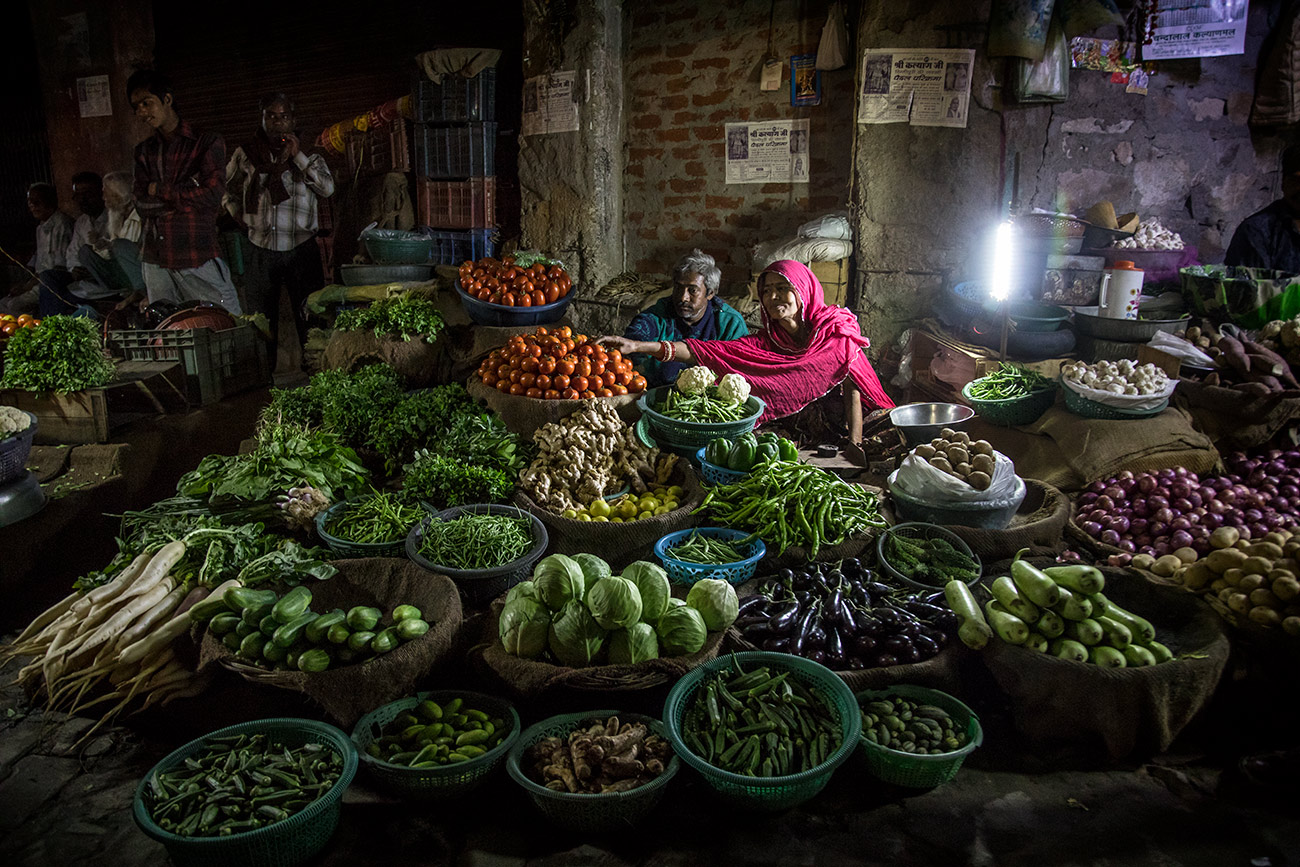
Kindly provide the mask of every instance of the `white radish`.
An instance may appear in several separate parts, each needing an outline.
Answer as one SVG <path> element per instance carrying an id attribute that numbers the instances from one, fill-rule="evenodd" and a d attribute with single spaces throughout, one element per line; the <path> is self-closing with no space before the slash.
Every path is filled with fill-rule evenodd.
<path id="1" fill-rule="evenodd" d="M 182 541 L 173 541 L 164 546 L 155 554 L 138 578 L 119 595 L 123 600 L 136 597 L 151 590 L 169 574 L 171 570 L 185 553 L 186 547 Z"/>
<path id="2" fill-rule="evenodd" d="M 168 617 L 188 594 L 187 588 L 181 585 L 171 591 L 113 640 L 112 645 L 113 651 L 120 651 L 142 637 L 155 625 Z"/>
<path id="3" fill-rule="evenodd" d="M 75 591 L 36 617 L 14 640 L 12 644 L 17 645 L 40 634 L 46 627 L 68 612 L 71 607 L 82 597 L 81 593 Z"/>
<path id="4" fill-rule="evenodd" d="M 112 580 L 89 592 L 72 606 L 73 613 L 79 616 L 84 616 L 97 606 L 112 599 L 137 579 L 152 559 L 151 555 L 141 553 L 129 565 Z"/>
<path id="5" fill-rule="evenodd" d="M 181 635 L 188 631 L 191 622 L 187 612 L 173 617 L 162 626 L 124 649 L 116 661 L 120 665 L 129 665 L 141 661 L 158 648 L 167 647 Z"/>
<path id="6" fill-rule="evenodd" d="M 112 640 L 175 589 L 174 579 L 166 577 L 161 581 L 154 583 L 149 590 L 133 598 L 84 641 L 75 651 L 78 656 L 95 650 Z"/>

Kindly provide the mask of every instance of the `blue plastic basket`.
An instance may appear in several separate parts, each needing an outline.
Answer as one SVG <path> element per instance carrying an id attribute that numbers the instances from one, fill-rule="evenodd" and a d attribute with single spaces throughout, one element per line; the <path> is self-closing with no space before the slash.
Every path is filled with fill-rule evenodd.
<path id="1" fill-rule="evenodd" d="M 531 307 L 514 307 L 486 302 L 470 296 L 458 285 L 456 289 L 465 310 L 470 319 L 478 325 L 491 326 L 519 326 L 542 325 L 553 323 L 563 318 L 574 295 L 572 291 L 553 303 Z"/>
<path id="2" fill-rule="evenodd" d="M 739 480 L 749 475 L 749 471 L 738 471 L 729 469 L 707 461 L 704 456 L 707 446 L 700 448 L 696 453 L 696 461 L 700 468 L 703 480 L 709 484 L 729 484 Z"/>
<path id="3" fill-rule="evenodd" d="M 751 534 L 744 531 L 725 528 L 700 527 L 673 532 L 662 537 L 655 543 L 654 554 L 663 563 L 671 581 L 689 585 L 703 579 L 721 579 L 733 584 L 740 584 L 753 577 L 758 563 L 766 553 L 766 548 L 761 539 L 754 539 L 746 544 L 751 554 L 746 559 L 732 563 L 715 565 L 694 563 L 673 558 L 670 554 L 671 549 L 694 533 L 707 537 L 733 542 L 748 538 Z"/>
<path id="4" fill-rule="evenodd" d="M 462 231 L 450 231 L 428 230 L 433 242 L 431 262 L 435 264 L 454 265 L 494 255 L 499 235 L 496 228 L 478 228 Z"/>
<path id="5" fill-rule="evenodd" d="M 495 176 L 495 147 L 498 125 L 494 122 L 472 122 L 455 124 L 416 124 L 414 150 L 417 174 L 430 179 L 463 179 L 471 177 Z"/>
<path id="6" fill-rule="evenodd" d="M 440 83 L 435 83 L 422 74 L 418 74 L 413 81 L 412 97 L 415 120 L 422 123 L 433 122 L 495 121 L 496 68 L 486 68 L 473 78 L 465 78 L 456 74 L 446 74 Z"/>

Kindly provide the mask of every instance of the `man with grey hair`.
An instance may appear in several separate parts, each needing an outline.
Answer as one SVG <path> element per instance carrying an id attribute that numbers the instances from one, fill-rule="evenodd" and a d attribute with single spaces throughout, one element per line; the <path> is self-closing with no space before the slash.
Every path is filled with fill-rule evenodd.
<path id="1" fill-rule="evenodd" d="M 133 173 L 120 171 L 107 174 L 99 184 L 104 208 L 102 223 L 85 237 L 85 244 L 75 238 L 67 253 L 68 269 L 43 276 L 40 300 L 40 315 L 64 314 L 93 309 L 96 302 L 118 299 L 118 307 L 126 307 L 128 295 L 137 300 L 145 294 L 140 257 L 141 220 L 136 210 L 133 195 Z"/>
<path id="2" fill-rule="evenodd" d="M 695 248 L 678 261 L 672 272 L 673 288 L 671 295 L 660 299 L 633 319 L 624 334 L 626 338 L 639 341 L 677 342 L 689 338 L 701 340 L 731 340 L 746 336 L 750 332 L 741 313 L 717 297 L 722 274 L 713 257 Z M 664 362 L 647 354 L 635 359 L 636 365 L 652 387 L 673 383 L 687 364 L 671 361 Z"/>

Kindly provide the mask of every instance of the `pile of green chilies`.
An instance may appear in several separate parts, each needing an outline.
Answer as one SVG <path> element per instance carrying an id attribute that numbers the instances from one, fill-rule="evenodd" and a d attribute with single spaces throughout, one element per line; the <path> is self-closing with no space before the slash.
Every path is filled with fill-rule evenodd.
<path id="1" fill-rule="evenodd" d="M 728 403 L 717 398 L 711 388 L 702 393 L 687 394 L 674 389 L 669 390 L 664 402 L 654 407 L 656 412 L 673 419 L 696 423 L 715 423 L 737 421 L 749 415 L 745 403 Z"/>
<path id="2" fill-rule="evenodd" d="M 823 544 L 836 545 L 853 535 L 888 526 L 878 511 L 878 496 L 859 485 L 850 484 L 813 465 L 771 462 L 758 466 L 747 476 L 732 484 L 713 486 L 697 511 L 707 509 L 710 515 L 722 525 L 751 531 L 751 538 L 760 538 L 779 554 L 794 544 L 808 549 L 810 559 L 815 559 Z"/>
<path id="3" fill-rule="evenodd" d="M 668 553 L 675 559 L 687 562 L 708 565 L 717 565 L 734 563 L 747 559 L 747 555 L 743 553 L 734 545 L 717 538 L 701 535 L 694 530 L 685 541 L 669 549 Z"/>
<path id="4" fill-rule="evenodd" d="M 372 496 L 363 499 L 348 507 L 325 528 L 328 533 L 345 541 L 364 544 L 388 543 L 403 540 L 410 531 L 426 514 L 419 506 L 404 502 L 397 494 L 374 492 Z"/>
<path id="5" fill-rule="evenodd" d="M 522 557 L 533 545 L 530 520 L 521 512 L 519 516 L 465 513 L 449 521 L 431 521 L 426 527 L 419 552 L 433 563 L 459 570 L 478 570 L 496 568 Z"/>
<path id="6" fill-rule="evenodd" d="M 996 371 L 971 382 L 969 388 L 970 397 L 977 400 L 1008 400 L 1024 397 L 1047 388 L 1054 387 L 1055 383 L 1046 376 L 1019 366 L 1003 362 Z"/>
<path id="7" fill-rule="evenodd" d="M 208 739 L 206 751 L 165 772 L 152 774 L 148 780 L 147 803 L 151 817 L 163 830 L 185 837 L 214 837 L 246 832 L 287 819 L 324 795 L 339 779 L 343 766 L 342 755 L 324 744 L 312 743 L 293 748 L 271 742 L 265 734 L 243 735 Z"/>

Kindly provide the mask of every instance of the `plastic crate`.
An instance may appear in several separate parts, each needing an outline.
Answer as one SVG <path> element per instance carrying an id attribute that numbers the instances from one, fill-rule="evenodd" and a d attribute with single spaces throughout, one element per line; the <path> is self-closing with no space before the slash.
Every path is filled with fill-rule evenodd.
<path id="1" fill-rule="evenodd" d="M 451 229 L 490 226 L 496 224 L 496 180 L 492 177 L 474 177 L 463 181 L 441 181 L 422 178 L 417 179 L 417 219 L 422 225 Z"/>
<path id="2" fill-rule="evenodd" d="M 459 179 L 495 175 L 495 144 L 498 126 L 495 122 L 446 125 L 417 124 L 415 135 L 415 165 L 417 173 L 423 177 L 437 179 Z"/>
<path id="3" fill-rule="evenodd" d="M 698 527 L 670 533 L 660 538 L 654 545 L 654 553 L 662 563 L 671 581 L 678 584 L 691 585 L 703 579 L 721 579 L 733 584 L 741 584 L 753 577 L 758 563 L 766 553 L 766 547 L 759 538 L 740 544 L 752 534 L 743 531 L 724 528 Z M 738 561 L 720 564 L 697 563 L 675 558 L 671 554 L 674 547 L 687 541 L 694 534 L 736 544 L 739 552 L 749 551 L 748 556 Z"/>
<path id="4" fill-rule="evenodd" d="M 466 78 L 453 74 L 445 74 L 441 83 L 435 83 L 422 75 L 415 76 L 412 88 L 412 105 L 416 120 L 420 122 L 495 121 L 496 68 L 488 68 L 471 78 Z"/>
<path id="5" fill-rule="evenodd" d="M 350 174 L 368 173 L 409 172 L 412 164 L 411 149 L 411 123 L 403 119 L 392 124 L 349 135 L 346 140 L 346 155 Z"/>
<path id="6" fill-rule="evenodd" d="M 115 355 L 129 361 L 182 361 L 185 369 L 187 397 L 192 404 L 207 405 L 239 392 L 267 384 L 271 375 L 264 339 L 253 325 L 244 323 L 236 327 L 219 331 L 209 329 L 157 330 L 119 330 L 109 332 L 109 345 Z"/>
<path id="7" fill-rule="evenodd" d="M 458 265 L 466 261 L 473 261 L 495 254 L 499 235 L 497 228 L 478 228 L 465 231 L 432 231 L 433 247 L 432 264 Z"/>

